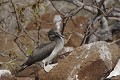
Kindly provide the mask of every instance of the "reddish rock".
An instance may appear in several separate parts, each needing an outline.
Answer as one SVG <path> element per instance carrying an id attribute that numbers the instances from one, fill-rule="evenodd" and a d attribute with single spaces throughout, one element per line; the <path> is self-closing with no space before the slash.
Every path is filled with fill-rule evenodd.
<path id="1" fill-rule="evenodd" d="M 81 47 L 76 49 L 75 52 L 70 53 L 70 55 L 66 57 L 66 58 L 59 61 L 58 65 L 54 68 L 48 73 L 44 72 L 43 70 L 39 71 L 39 75 L 41 79 L 42 80 L 78 80 L 76 79 L 81 80 L 97 80 L 101 78 L 102 76 L 103 78 L 104 73 L 105 73 L 110 69 L 114 67 L 116 63 L 120 56 L 119 53 L 119 49 L 117 45 L 108 43 L 107 42 L 99 41 L 101 42 L 97 42 L 86 45 L 81 46 Z"/>
<path id="2" fill-rule="evenodd" d="M 36 80 L 34 78 L 24 77 L 13 77 L 9 78 L 7 77 L 3 77 L 5 78 L 0 78 L 0 80 Z"/>

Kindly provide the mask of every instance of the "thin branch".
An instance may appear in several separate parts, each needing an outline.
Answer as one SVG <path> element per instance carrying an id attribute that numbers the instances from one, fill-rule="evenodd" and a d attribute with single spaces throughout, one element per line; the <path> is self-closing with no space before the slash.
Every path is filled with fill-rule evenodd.
<path id="1" fill-rule="evenodd" d="M 111 20 L 115 20 L 120 21 L 120 17 L 107 17 L 107 19 Z"/>
<path id="2" fill-rule="evenodd" d="M 18 36 L 10 32 L 6 31 L 1 27 L 0 26 L 0 31 L 1 29 L 4 33 L 12 35 L 15 37 L 16 37 Z M 2 26 L 2 25 L 1 24 L 1 26 Z"/>
<path id="3" fill-rule="evenodd" d="M 10 1 L 4 1 L 6 2 L 2 2 L 1 1 L 0 6 L 5 4 L 9 2 Z"/>
<path id="4" fill-rule="evenodd" d="M 102 15 L 107 15 L 106 12 L 102 9 L 96 6 L 92 5 L 94 9 L 95 8 L 98 9 L 98 13 L 99 15 L 104 14 Z M 100 12 L 100 13 L 99 14 L 99 12 Z"/>
<path id="5" fill-rule="evenodd" d="M 114 41 L 109 44 L 113 44 L 116 43 L 120 41 L 120 39 L 118 39 Z"/>
<path id="6" fill-rule="evenodd" d="M 80 7 L 78 7 L 69 13 L 68 13 L 63 16 L 67 17 L 71 17 L 77 14 L 78 12 L 84 8 L 84 6 Z"/>
<path id="7" fill-rule="evenodd" d="M 72 3 L 76 5 L 77 3 L 77 8 L 79 8 L 84 7 L 82 9 L 86 10 L 94 14 L 97 14 L 98 12 L 98 10 L 90 6 L 84 4 L 84 3 L 77 0 L 73 1 L 75 0 L 49 0 L 52 1 L 63 1 Z M 57 10 L 57 12 L 58 12 L 58 11 Z"/>
<path id="8" fill-rule="evenodd" d="M 16 43 L 19 48 L 27 58 L 28 56 L 27 57 L 26 52 L 23 48 L 21 44 L 22 44 L 20 40 L 17 35 L 14 34 L 10 32 L 6 31 L 4 29 L 3 30 L 1 26 L 0 28 L 1 30 L 7 34 L 9 34 L 15 37 L 14 42 Z M 19 40 L 19 42 L 16 41 Z"/>
<path id="9" fill-rule="evenodd" d="M 12 0 L 10 0 L 11 3 L 13 8 L 16 19 L 17 24 L 19 29 L 21 28 L 21 24 L 19 23 L 19 19 L 17 14 L 15 6 Z"/>
<path id="10" fill-rule="evenodd" d="M 120 13 L 120 9 L 118 8 L 113 8 L 113 11 L 115 11 Z"/>
<path id="11" fill-rule="evenodd" d="M 24 29 L 21 24 L 20 25 L 19 17 L 18 17 L 16 9 L 14 4 L 12 0 L 10 0 L 11 3 L 14 11 L 17 23 L 18 27 L 18 31 L 21 27 L 22 29 L 19 34 L 19 31 L 18 34 L 19 37 L 23 30 L 24 30 L 24 31 L 28 36 L 28 37 L 36 43 L 36 41 L 28 34 L 27 30 Z"/>
<path id="12" fill-rule="evenodd" d="M 48 0 L 50 1 L 52 5 L 59 14 L 63 16 L 63 14 L 57 9 L 52 1 L 53 0 Z"/>
<path id="13" fill-rule="evenodd" d="M 97 9 L 92 7 L 93 6 L 84 6 L 84 10 L 86 10 L 92 13 L 93 14 L 97 14 L 98 12 L 98 10 Z"/>
<path id="14" fill-rule="evenodd" d="M 14 40 L 14 41 L 22 52 L 27 58 L 28 56 L 26 53 L 25 48 L 24 50 L 21 44 L 22 44 L 22 43 L 18 37 L 17 36 Z M 19 40 L 19 42 L 16 41 Z"/>
<path id="15" fill-rule="evenodd" d="M 74 26 L 77 27 L 77 26 L 74 21 L 72 17 L 70 17 L 71 20 Z"/>
<path id="16" fill-rule="evenodd" d="M 97 33 L 94 32 L 95 30 L 94 31 L 92 26 L 98 21 L 99 21 L 99 19 L 103 16 L 99 15 L 101 16 L 96 16 L 96 17 L 91 20 L 93 21 L 89 21 L 87 25 L 85 34 L 83 39 L 80 45 L 80 46 L 86 43 L 88 38 L 92 33 L 95 34 Z M 96 34 L 96 36 L 97 36 L 97 35 Z"/>
<path id="17" fill-rule="evenodd" d="M 85 44 L 86 41 L 89 36 L 89 31 L 90 33 L 89 27 L 87 27 L 87 31 L 86 31 L 81 43 L 80 42 L 80 46 L 84 44 Z"/>
<path id="18" fill-rule="evenodd" d="M 40 35 L 41 23 L 39 19 L 38 21 L 40 22 L 36 22 L 36 27 L 38 27 L 37 34 L 38 32 L 38 39 L 37 44 L 39 47 L 40 39 Z"/>
<path id="19" fill-rule="evenodd" d="M 40 40 L 40 32 L 41 26 L 37 26 L 39 27 L 38 30 L 38 44 Z M 41 25 L 41 24 L 40 23 L 40 25 Z"/>
<path id="20" fill-rule="evenodd" d="M 73 0 L 50 0 L 53 1 L 63 1 L 71 3 L 73 3 Z"/>
<path id="21" fill-rule="evenodd" d="M 64 45 L 68 43 L 68 42 L 71 38 L 73 34 L 71 33 L 67 39 Z"/>
<path id="22" fill-rule="evenodd" d="M 61 29 L 61 34 L 63 35 L 64 30 L 66 25 L 69 18 L 63 18 L 63 23 Z"/>

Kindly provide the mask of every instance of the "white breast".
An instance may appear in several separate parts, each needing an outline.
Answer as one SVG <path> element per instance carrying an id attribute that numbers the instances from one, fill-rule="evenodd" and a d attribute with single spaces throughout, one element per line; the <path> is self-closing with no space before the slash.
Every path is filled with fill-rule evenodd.
<path id="1" fill-rule="evenodd" d="M 54 49 L 50 55 L 51 56 L 49 56 L 42 61 L 44 63 L 51 61 L 53 58 L 59 54 L 59 50 L 60 52 L 64 46 L 64 39 L 62 37 L 57 43 Z"/>

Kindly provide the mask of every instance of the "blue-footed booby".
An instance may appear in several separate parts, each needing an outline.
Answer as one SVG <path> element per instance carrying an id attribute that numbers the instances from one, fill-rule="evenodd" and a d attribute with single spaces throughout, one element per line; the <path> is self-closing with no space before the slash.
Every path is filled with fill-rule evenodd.
<path id="1" fill-rule="evenodd" d="M 18 72 L 23 70 L 27 67 L 37 62 L 41 61 L 42 65 L 41 65 L 47 73 L 48 72 L 53 68 L 53 66 L 57 65 L 55 64 L 49 64 L 52 60 L 52 59 L 58 55 L 59 51 L 61 51 L 64 46 L 64 39 L 60 32 L 59 33 L 56 29 L 52 29 L 48 32 L 48 36 L 50 40 L 50 42 L 48 43 L 43 44 L 35 49 L 34 50 L 31 55 L 29 55 L 27 60 L 22 66 L 21 64 L 21 68 Z"/>

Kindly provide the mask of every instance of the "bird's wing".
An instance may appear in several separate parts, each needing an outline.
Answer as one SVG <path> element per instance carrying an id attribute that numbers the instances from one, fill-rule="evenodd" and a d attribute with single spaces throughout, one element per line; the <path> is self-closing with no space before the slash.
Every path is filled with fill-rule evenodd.
<path id="1" fill-rule="evenodd" d="M 33 54 L 29 56 L 28 59 L 24 64 L 24 65 L 28 65 L 29 66 L 36 62 L 41 61 L 50 55 L 54 48 L 55 48 L 56 43 L 57 42 L 53 41 L 51 42 L 50 42 L 46 44 L 45 44 L 42 46 L 36 48 L 32 53 Z"/>
<path id="2" fill-rule="evenodd" d="M 48 43 L 43 44 L 40 46 L 36 48 L 35 49 L 32 53 L 31 57 L 32 55 L 32 57 L 38 55 L 40 55 L 41 53 L 41 55 L 46 53 L 47 54 L 48 54 L 49 57 L 49 54 L 47 53 L 49 53 L 53 51 L 50 51 L 54 49 L 56 44 L 55 41 L 53 41 Z M 48 51 L 48 52 L 47 52 L 47 51 Z"/>

